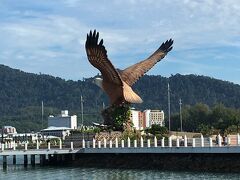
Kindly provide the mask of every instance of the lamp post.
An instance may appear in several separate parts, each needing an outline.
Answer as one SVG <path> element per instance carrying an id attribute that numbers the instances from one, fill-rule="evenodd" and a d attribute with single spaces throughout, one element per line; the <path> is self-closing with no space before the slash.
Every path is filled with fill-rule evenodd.
<path id="1" fill-rule="evenodd" d="M 170 91 L 169 82 L 168 85 L 168 113 L 169 127 L 169 133 L 171 129 L 170 115 Z"/>
<path id="2" fill-rule="evenodd" d="M 84 140 L 83 124 L 83 101 L 84 103 L 83 99 L 82 94 L 80 98 L 81 106 L 81 114 L 82 128 L 82 136 Z"/>
<path id="3" fill-rule="evenodd" d="M 181 133 L 183 131 L 182 126 L 182 111 L 181 107 L 182 103 L 181 98 L 179 99 L 179 103 L 180 117 L 180 127 Z"/>

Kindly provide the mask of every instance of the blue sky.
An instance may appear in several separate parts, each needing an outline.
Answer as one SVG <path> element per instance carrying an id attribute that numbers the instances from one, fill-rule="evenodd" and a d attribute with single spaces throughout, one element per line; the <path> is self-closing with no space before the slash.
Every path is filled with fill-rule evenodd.
<path id="1" fill-rule="evenodd" d="M 29 0 L 0 0 L 0 64 L 2 64 L 28 72 L 49 74 L 67 79 L 78 80 L 84 77 L 92 77 L 99 71 L 91 66 L 87 59 L 84 47 L 86 36 L 90 29 L 97 29 L 104 40 L 105 47 L 108 51 L 108 56 L 113 63 L 118 68 L 123 69 L 147 57 L 160 46 L 162 42 L 170 38 L 174 39 L 174 48 L 165 59 L 156 65 L 150 70 L 148 74 L 155 75 L 169 76 L 175 73 L 204 75 L 219 79 L 225 80 L 240 84 L 240 1 L 232 0 L 159 0 L 122 0 L 102 1 L 96 0 L 92 1 L 82 0 L 43 0 L 39 1 Z"/>

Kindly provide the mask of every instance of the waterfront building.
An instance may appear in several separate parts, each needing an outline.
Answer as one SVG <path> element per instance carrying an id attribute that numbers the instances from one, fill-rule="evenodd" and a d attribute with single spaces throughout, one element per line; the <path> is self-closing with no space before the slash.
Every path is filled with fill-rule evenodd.
<path id="1" fill-rule="evenodd" d="M 50 126 L 57 127 L 64 127 L 72 129 L 77 129 L 77 116 L 75 115 L 71 116 L 68 114 L 68 110 L 64 110 L 60 112 L 62 113 L 61 114 L 55 117 L 52 115 L 49 116 L 48 121 L 48 127 L 52 127 Z"/>
<path id="2" fill-rule="evenodd" d="M 13 134 L 17 133 L 16 128 L 12 126 L 3 126 L 1 130 L 0 131 L 1 132 L 4 134 Z"/>
<path id="3" fill-rule="evenodd" d="M 137 129 L 135 130 L 141 130 L 150 127 L 154 124 L 158 124 L 158 125 L 162 126 L 166 125 L 164 123 L 164 112 L 161 110 L 149 110 L 149 109 L 142 111 L 144 112 L 132 108 L 130 111 L 130 120 L 131 120 L 133 124 L 133 128 Z"/>
<path id="4" fill-rule="evenodd" d="M 69 136 L 70 135 L 70 131 L 72 130 L 71 128 L 63 127 L 56 127 L 50 126 L 52 127 L 49 127 L 45 129 L 41 130 L 41 132 L 42 136 L 47 138 L 50 137 L 55 136 L 53 137 L 58 137 L 64 140 L 66 136 Z"/>

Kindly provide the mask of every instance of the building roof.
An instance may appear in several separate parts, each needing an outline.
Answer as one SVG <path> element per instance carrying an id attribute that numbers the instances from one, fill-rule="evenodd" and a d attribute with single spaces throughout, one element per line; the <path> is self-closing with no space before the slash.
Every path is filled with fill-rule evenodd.
<path id="1" fill-rule="evenodd" d="M 56 130 L 54 131 L 61 130 L 73 130 L 71 128 L 65 127 L 57 127 L 51 126 L 47 128 L 40 131 L 53 131 Z"/>

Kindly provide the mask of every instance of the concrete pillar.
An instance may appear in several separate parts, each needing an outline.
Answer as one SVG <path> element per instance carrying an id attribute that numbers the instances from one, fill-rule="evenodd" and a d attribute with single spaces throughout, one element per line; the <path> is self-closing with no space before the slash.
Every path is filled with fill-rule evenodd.
<path id="1" fill-rule="evenodd" d="M 3 157 L 3 168 L 6 169 L 7 167 L 7 156 L 5 154 Z"/>
<path id="2" fill-rule="evenodd" d="M 44 154 L 40 154 L 40 165 L 42 166 L 46 164 L 46 155 Z"/>
<path id="3" fill-rule="evenodd" d="M 179 138 L 177 138 L 176 141 L 176 147 L 179 147 Z"/>
<path id="4" fill-rule="evenodd" d="M 85 148 L 85 140 L 83 138 L 82 143 L 82 148 Z"/>
<path id="5" fill-rule="evenodd" d="M 209 146 L 212 147 L 213 146 L 212 139 L 213 138 L 209 137 Z"/>
<path id="6" fill-rule="evenodd" d="M 62 149 L 62 141 L 63 140 L 59 139 L 59 149 Z"/>
<path id="7" fill-rule="evenodd" d="M 124 148 L 124 140 L 121 140 L 121 147 Z"/>
<path id="8" fill-rule="evenodd" d="M 98 148 L 101 148 L 101 141 L 98 141 Z"/>
<path id="9" fill-rule="evenodd" d="M 73 142 L 70 142 L 70 149 L 73 150 L 74 148 Z M 83 148 L 85 148 L 85 143 L 84 141 Z"/>
<path id="10" fill-rule="evenodd" d="M 87 148 L 90 148 L 90 141 L 88 139 L 87 144 Z"/>
<path id="11" fill-rule="evenodd" d="M 140 142 L 140 147 L 144 147 L 143 140 L 143 139 L 141 135 Z"/>
<path id="12" fill-rule="evenodd" d="M 172 137 L 170 136 L 168 140 L 169 140 L 169 147 L 172 147 Z"/>
<path id="13" fill-rule="evenodd" d="M 51 148 L 50 142 L 48 142 L 48 150 L 52 149 Z"/>
<path id="14" fill-rule="evenodd" d="M 93 148 L 97 147 L 96 146 L 96 142 L 94 138 L 93 139 Z"/>
<path id="15" fill-rule="evenodd" d="M 204 138 L 202 134 L 200 140 L 201 138 L 201 147 L 204 147 Z"/>
<path id="16" fill-rule="evenodd" d="M 13 149 L 15 152 L 16 148 L 16 143 L 17 142 L 13 141 Z"/>
<path id="17" fill-rule="evenodd" d="M 13 165 L 16 165 L 16 155 L 13 155 Z"/>
<path id="18" fill-rule="evenodd" d="M 39 141 L 37 139 L 36 144 L 36 149 L 39 149 Z"/>
<path id="19" fill-rule="evenodd" d="M 106 138 L 103 139 L 104 143 L 104 148 L 108 147 L 107 146 Z"/>
<path id="20" fill-rule="evenodd" d="M 218 144 L 220 148 L 222 145 L 222 139 L 220 133 L 217 138 L 218 138 Z"/>
<path id="21" fill-rule="evenodd" d="M 154 147 L 155 147 L 159 146 L 157 144 L 157 139 L 155 135 L 154 140 Z"/>
<path id="22" fill-rule="evenodd" d="M 128 136 L 127 143 L 127 147 L 130 148 L 131 146 L 130 138 Z"/>
<path id="23" fill-rule="evenodd" d="M 116 138 L 115 141 L 115 147 L 118 148 L 118 138 Z"/>
<path id="24" fill-rule="evenodd" d="M 110 140 L 109 143 L 109 148 L 112 148 L 112 140 Z"/>
<path id="25" fill-rule="evenodd" d="M 161 147 L 165 147 L 165 138 L 164 136 L 161 140 Z"/>
<path id="26" fill-rule="evenodd" d="M 35 166 L 35 155 L 31 155 L 31 165 L 34 166 Z"/>
<path id="27" fill-rule="evenodd" d="M 187 144 L 187 136 L 185 134 L 184 139 L 184 147 L 185 147 L 189 146 Z"/>
<path id="28" fill-rule="evenodd" d="M 192 147 L 196 147 L 195 138 L 193 138 L 192 141 Z"/>
<path id="29" fill-rule="evenodd" d="M 134 140 L 134 148 L 137 148 L 137 140 Z"/>
<path id="30" fill-rule="evenodd" d="M 150 143 L 150 139 L 147 139 L 147 147 L 150 148 L 151 147 Z"/>
<path id="31" fill-rule="evenodd" d="M 28 155 L 24 155 L 24 166 L 26 167 L 28 164 Z"/>
<path id="32" fill-rule="evenodd" d="M 24 145 L 25 146 L 24 150 L 27 151 L 28 147 L 28 143 L 26 141 Z"/>

